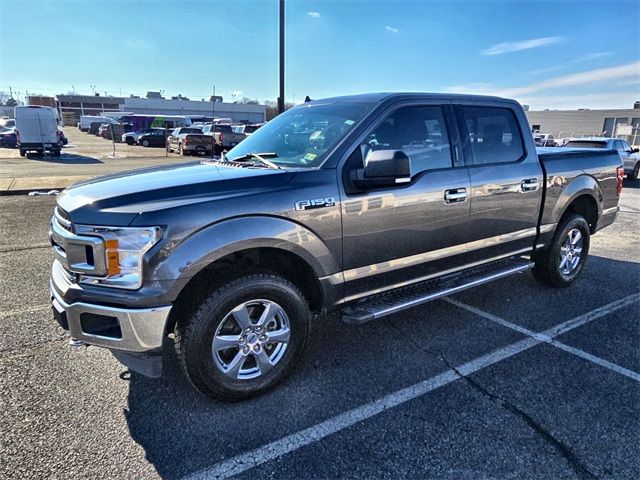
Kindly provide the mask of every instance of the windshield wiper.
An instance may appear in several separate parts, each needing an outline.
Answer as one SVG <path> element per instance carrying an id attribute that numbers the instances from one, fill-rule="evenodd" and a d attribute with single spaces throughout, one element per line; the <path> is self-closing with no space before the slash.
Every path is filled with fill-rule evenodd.
<path id="1" fill-rule="evenodd" d="M 268 152 L 266 153 L 249 153 L 238 157 L 231 160 L 227 159 L 226 155 L 223 152 L 222 159 L 225 161 L 236 162 L 240 163 L 244 162 L 248 160 L 257 160 L 270 168 L 281 169 L 281 167 L 264 157 L 270 157 L 274 158 L 278 156 L 276 152 Z"/>

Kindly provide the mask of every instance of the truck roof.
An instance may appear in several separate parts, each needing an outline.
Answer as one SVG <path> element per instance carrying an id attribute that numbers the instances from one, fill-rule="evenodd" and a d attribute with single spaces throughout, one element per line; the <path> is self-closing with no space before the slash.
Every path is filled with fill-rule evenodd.
<path id="1" fill-rule="evenodd" d="M 491 101 L 500 102 L 517 103 L 515 100 L 493 96 L 464 94 L 444 93 L 414 92 L 381 92 L 377 93 L 370 93 L 342 96 L 330 97 L 311 101 L 310 104 L 327 102 L 327 101 L 358 102 L 371 102 L 376 103 L 391 100 L 397 100 L 421 98 L 422 99 L 433 99 L 466 101 Z"/>

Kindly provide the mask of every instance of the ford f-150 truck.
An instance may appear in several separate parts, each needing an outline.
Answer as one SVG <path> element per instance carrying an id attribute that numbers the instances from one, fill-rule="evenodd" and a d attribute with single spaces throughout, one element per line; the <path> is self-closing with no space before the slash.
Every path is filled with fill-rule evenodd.
<path id="1" fill-rule="evenodd" d="M 167 139 L 167 146 L 170 151 L 176 151 L 183 156 L 191 154 L 206 154 L 211 155 L 213 148 L 213 143 L 210 136 L 203 134 L 202 129 L 191 127 L 180 127 L 173 130 Z"/>
<path id="2" fill-rule="evenodd" d="M 286 111 L 219 158 L 122 173 L 74 185 L 59 195 L 52 220 L 50 237 L 55 257 L 50 282 L 54 315 L 75 341 L 108 348 L 126 367 L 149 376 L 161 376 L 164 345 L 173 343 L 183 370 L 193 386 L 208 396 L 235 401 L 265 392 L 287 376 L 302 355 L 312 319 L 320 322 L 328 312 L 337 312 L 346 323 L 361 324 L 488 282 L 531 269 L 538 280 L 560 288 L 576 282 L 585 267 L 591 235 L 615 221 L 624 172 L 617 151 L 554 149 L 536 151 L 524 111 L 516 101 L 492 97 L 425 94 L 368 94 L 313 101 Z"/>

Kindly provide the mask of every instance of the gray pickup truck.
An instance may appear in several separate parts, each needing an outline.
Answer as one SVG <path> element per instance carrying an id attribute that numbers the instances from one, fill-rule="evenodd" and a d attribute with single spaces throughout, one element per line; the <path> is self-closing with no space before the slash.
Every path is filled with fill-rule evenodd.
<path id="1" fill-rule="evenodd" d="M 200 154 L 211 155 L 213 148 L 213 143 L 210 136 L 203 134 L 201 129 L 193 127 L 180 127 L 174 129 L 167 138 L 167 148 L 172 152 L 176 152 L 182 156 L 193 154 Z"/>
<path id="2" fill-rule="evenodd" d="M 264 392 L 286 377 L 301 357 L 312 319 L 318 321 L 334 311 L 347 323 L 362 324 L 465 289 L 531 269 L 536 278 L 555 287 L 572 285 L 584 269 L 592 234 L 615 221 L 624 172 L 617 151 L 554 149 L 537 151 L 523 110 L 516 101 L 491 97 L 424 94 L 370 94 L 313 101 L 286 111 L 218 159 L 150 168 L 76 184 L 59 195 L 51 224 L 51 241 L 55 256 L 50 283 L 55 318 L 76 342 L 105 347 L 132 370 L 154 377 L 162 374 L 163 347 L 173 343 L 185 374 L 198 391 L 215 398 L 238 400 Z"/>

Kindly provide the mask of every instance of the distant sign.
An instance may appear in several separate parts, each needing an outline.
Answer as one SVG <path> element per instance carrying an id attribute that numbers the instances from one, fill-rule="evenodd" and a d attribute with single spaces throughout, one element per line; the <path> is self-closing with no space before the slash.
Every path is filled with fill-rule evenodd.
<path id="1" fill-rule="evenodd" d="M 616 129 L 616 135 L 619 136 L 628 136 L 633 134 L 633 126 L 631 125 L 618 125 Z"/>

